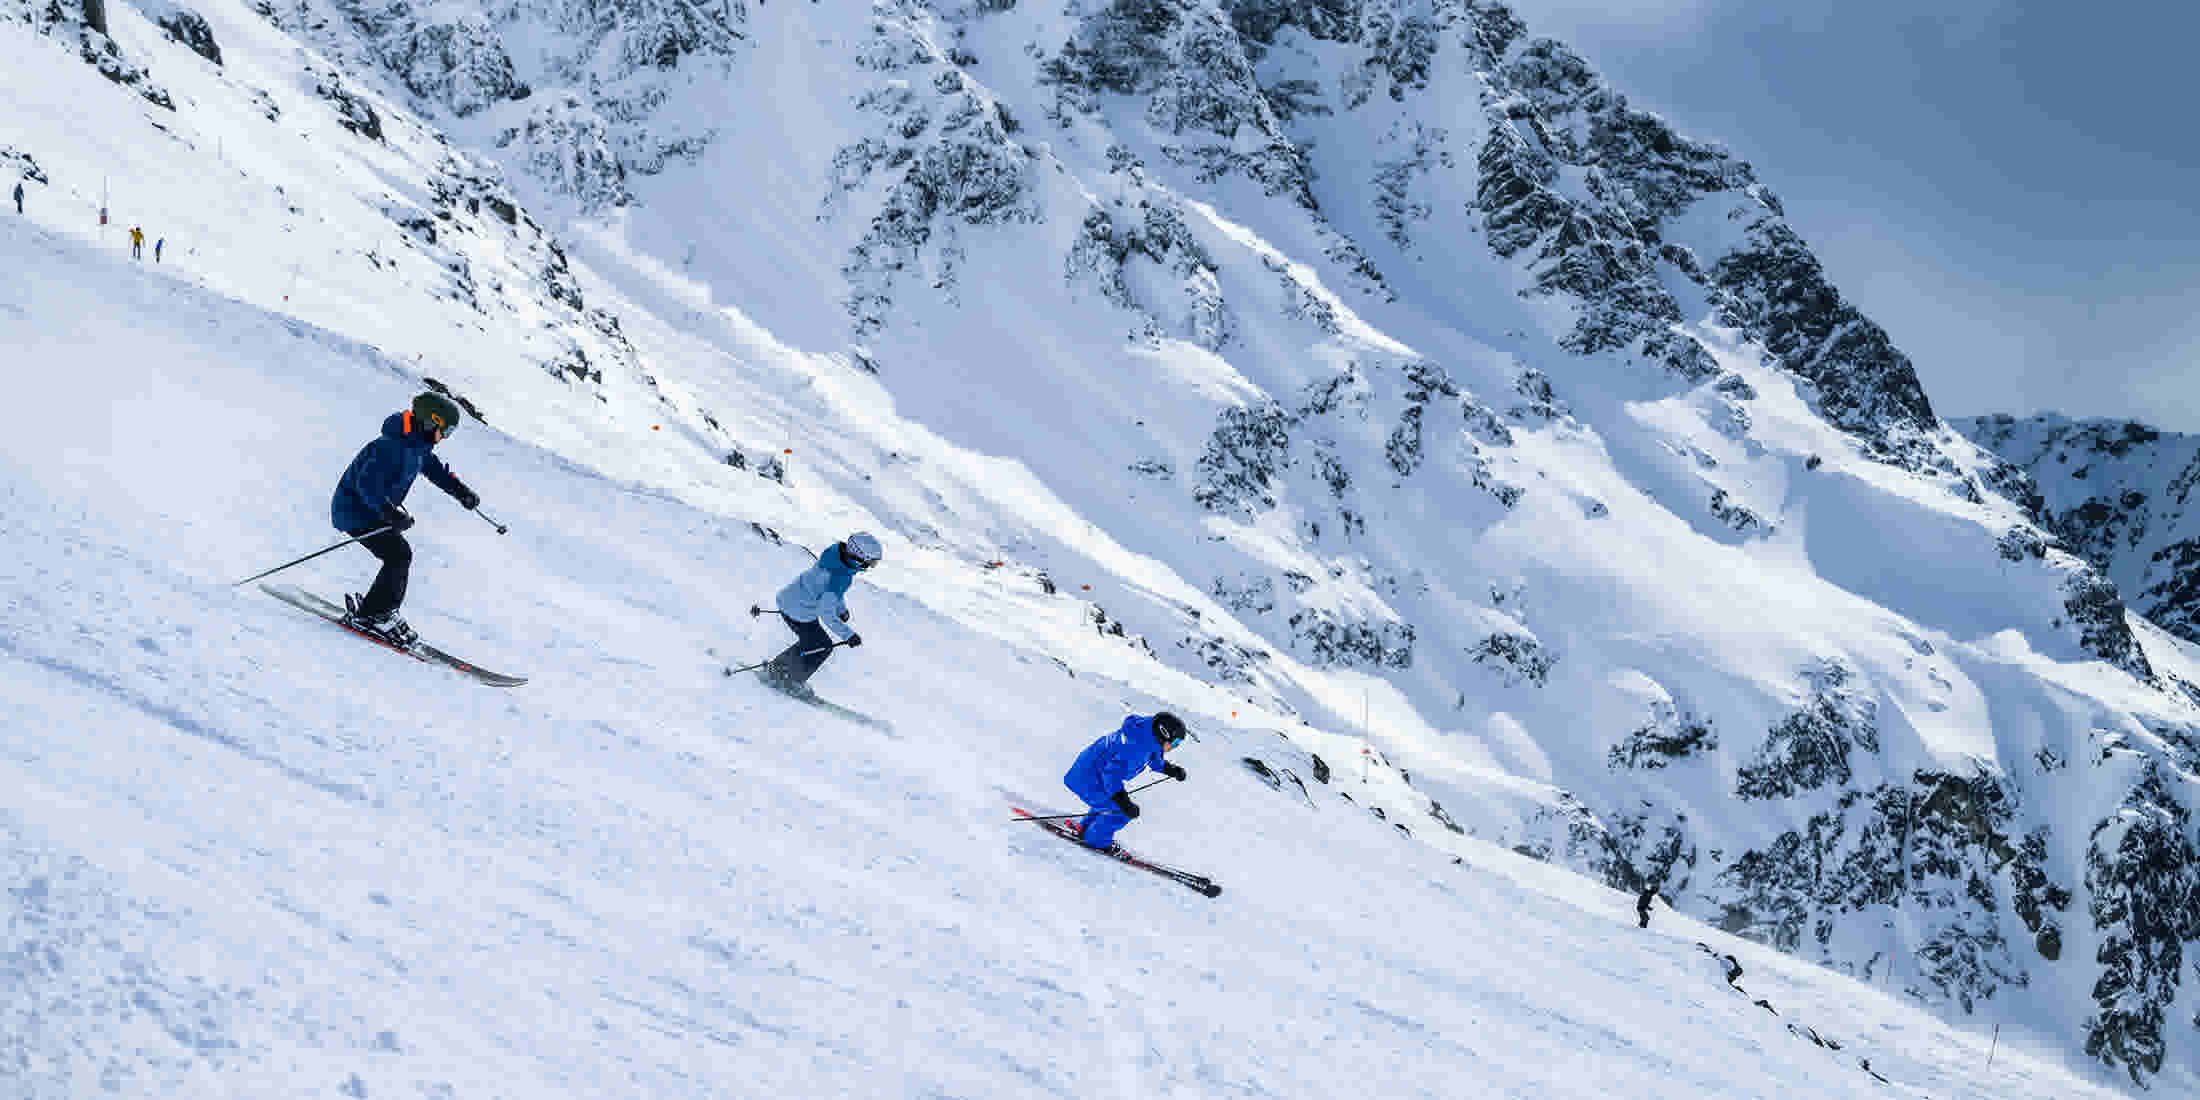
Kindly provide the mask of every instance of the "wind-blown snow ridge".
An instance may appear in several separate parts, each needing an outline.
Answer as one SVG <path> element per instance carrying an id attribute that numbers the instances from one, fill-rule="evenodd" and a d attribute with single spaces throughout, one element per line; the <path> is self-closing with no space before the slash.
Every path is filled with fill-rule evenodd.
<path id="1" fill-rule="evenodd" d="M 893 532 L 895 567 L 872 578 L 985 675 L 905 676 L 851 704 L 969 721 L 953 692 L 1007 677 L 1032 696 L 1031 792 L 1126 693 L 1261 735 L 1209 768 L 1296 812 L 1339 808 L 1315 772 L 1371 772 L 1350 811 L 1441 848 L 1488 839 L 1909 996 L 1984 1033 L 1995 1021 L 2127 1081 L 2190 1082 L 2194 996 L 2180 963 L 2200 862 L 2192 859 L 2190 651 L 2124 608 L 2114 569 L 2049 536 L 2024 474 L 1941 424 L 1903 356 L 1829 284 L 1751 167 L 1630 107 L 1584 64 L 1497 5 L 1382 0 L 653 5 L 577 4 L 422 9 L 303 3 L 201 6 L 202 37 L 117 8 L 103 39 L 174 101 L 161 107 L 46 9 L 0 25 L 10 64 L 0 155 L 30 171 L 33 222 L 90 241 L 141 221 L 168 240 L 171 275 L 327 334 L 382 377 L 263 418 L 340 451 L 425 375 L 451 387 L 545 470 L 627 489 L 606 507 L 538 496 L 541 513 L 607 532 L 634 507 L 733 556 L 768 554 L 717 607 L 684 607 L 727 563 L 645 538 L 617 544 L 615 570 L 561 569 L 484 639 L 524 639 L 535 622 L 612 627 L 617 637 L 514 654 L 510 665 L 642 661 L 645 680 L 678 663 L 628 653 L 634 613 L 687 621 L 685 659 L 718 643 L 800 554 L 860 524 Z M 280 519 L 251 543 L 206 542 L 231 574 L 313 544 L 332 457 L 290 449 L 294 470 L 257 455 L 233 508 Z M 478 559 L 420 567 L 468 594 L 434 607 L 456 627 L 523 585 Z M 707 707 L 687 698 L 636 708 L 666 737 L 719 728 Z M 873 644 L 831 666 L 851 686 L 893 663 Z M 156 666 L 93 672 L 60 663 L 143 700 Z M 189 380 L 156 391 L 185 410 L 235 408 Z M 454 462 L 520 493 L 460 442 Z M 1048 709 L 1057 689 L 1090 704 L 1074 722 Z M 142 423 L 152 440 L 187 431 L 182 417 Z M 228 719 L 177 711 L 219 741 Z M 607 548 L 575 532 L 577 562 Z"/>

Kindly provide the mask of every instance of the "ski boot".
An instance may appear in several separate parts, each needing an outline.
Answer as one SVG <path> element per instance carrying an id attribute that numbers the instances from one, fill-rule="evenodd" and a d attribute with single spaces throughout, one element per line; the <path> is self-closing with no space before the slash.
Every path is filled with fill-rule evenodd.
<path id="1" fill-rule="evenodd" d="M 358 607 L 361 597 L 348 593 L 345 597 L 346 611 L 342 624 L 400 649 L 409 648 L 420 640 L 417 634 L 394 610 L 370 617 L 359 614 Z"/>
<path id="2" fill-rule="evenodd" d="M 807 702 L 814 702 L 817 698 L 816 693 L 804 683 L 789 678 L 777 664 L 768 664 L 760 675 L 766 684 L 776 690 L 791 697 Z"/>

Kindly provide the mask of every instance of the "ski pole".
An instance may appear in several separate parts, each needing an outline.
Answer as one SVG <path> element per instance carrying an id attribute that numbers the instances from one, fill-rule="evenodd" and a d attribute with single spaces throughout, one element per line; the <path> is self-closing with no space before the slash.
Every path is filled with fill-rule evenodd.
<path id="1" fill-rule="evenodd" d="M 765 608 L 757 605 L 753 605 L 748 609 L 752 617 L 757 617 L 768 611 L 776 614 L 780 613 L 778 608 Z"/>
<path id="2" fill-rule="evenodd" d="M 1052 815 L 1020 817 L 1007 819 L 1011 822 L 1035 822 L 1076 818 L 1082 818 L 1088 816 L 1123 816 L 1122 811 L 1103 811 L 1090 810 L 1072 813 Z"/>
<path id="3" fill-rule="evenodd" d="M 730 668 L 725 669 L 725 675 L 731 676 L 737 673 L 754 669 L 771 663 L 777 657 L 736 668 Z M 804 656 L 813 655 L 826 652 L 833 648 L 847 644 L 844 642 L 835 642 L 827 646 L 801 652 L 797 655 Z"/>
<path id="4" fill-rule="evenodd" d="M 1009 819 L 1011 822 L 1056 820 L 1097 814 L 1101 816 L 1122 815 L 1121 810 L 1107 811 L 1088 810 L 1083 812 L 1042 816 L 1021 817 Z M 1125 795 L 1140 792 L 1168 780 L 1165 776 L 1125 791 Z"/>
<path id="5" fill-rule="evenodd" d="M 508 528 L 504 525 L 495 521 L 484 513 L 480 512 L 477 508 L 472 510 L 477 515 L 496 529 L 497 533 L 501 535 L 507 533 Z"/>
<path id="6" fill-rule="evenodd" d="M 389 526 L 385 525 L 374 530 L 342 541 L 318 551 L 234 583 L 233 588 L 263 578 L 364 539 L 391 530 Z"/>

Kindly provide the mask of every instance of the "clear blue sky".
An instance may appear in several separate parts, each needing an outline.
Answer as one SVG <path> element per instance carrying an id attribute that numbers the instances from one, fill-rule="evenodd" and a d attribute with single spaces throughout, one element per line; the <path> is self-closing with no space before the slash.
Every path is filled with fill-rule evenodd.
<path id="1" fill-rule="evenodd" d="M 2174 3 L 1838 0 L 1510 0 L 1534 33 L 1569 42 L 1638 107 L 1659 113 L 1685 135 L 1722 142 L 1754 165 L 1846 296 L 1886 328 L 1915 363 L 1940 414 L 2055 411 L 2084 416 L 2129 416 L 2178 430 L 2200 431 L 2200 61 L 2200 5 Z"/>

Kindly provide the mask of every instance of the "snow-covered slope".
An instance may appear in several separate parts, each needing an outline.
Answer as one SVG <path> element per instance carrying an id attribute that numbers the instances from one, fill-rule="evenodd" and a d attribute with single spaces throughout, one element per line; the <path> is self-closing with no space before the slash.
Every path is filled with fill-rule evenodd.
<path id="1" fill-rule="evenodd" d="M 511 449 L 451 455 L 538 564 L 516 567 L 483 524 L 437 526 L 475 552 L 421 562 L 415 621 L 454 649 L 540 676 L 519 702 L 456 696 L 487 728 L 600 741 L 706 738 L 792 718 L 725 719 L 704 651 L 755 657 L 781 640 L 745 617 L 812 548 L 859 525 L 888 531 L 894 566 L 873 575 L 898 612 L 825 674 L 826 694 L 898 721 L 908 757 L 781 766 L 815 805 L 919 793 L 812 862 L 842 877 L 956 841 L 993 854 L 994 782 L 1045 798 L 1067 754 L 1124 706 L 1167 700 L 1231 746 L 1200 775 L 1248 798 L 1186 790 L 1215 831 L 1337 869 L 1360 857 L 1315 843 L 1339 810 L 1446 850 L 1516 849 L 1817 961 L 2129 1080 L 2193 1083 L 2195 1001 L 2180 952 L 2194 940 L 2193 705 L 2169 686 L 2196 664 L 2181 642 L 2126 614 L 2110 577 L 2040 531 L 2020 472 L 1940 424 L 1903 356 L 1827 282 L 1750 166 L 1641 113 L 1501 7 L 1436 0 L 1046 0 L 848 4 L 201 5 L 205 44 L 172 6 L 109 8 L 108 38 L 20 0 L 1 29 L 0 156 L 35 173 L 20 273 L 73 287 L 90 305 L 26 310 L 18 344 L 61 385 L 83 360 L 147 375 L 123 452 L 18 480 L 58 503 L 84 477 L 206 534 L 189 587 L 288 558 L 323 541 L 326 485 L 372 424 L 429 376 L 465 397 Z M 298 768 L 248 731 L 328 738 L 381 721 L 322 715 L 349 691 L 327 673 L 374 654 L 282 655 L 299 686 L 246 692 L 283 720 L 174 709 L 161 677 L 262 663 L 176 653 L 144 620 L 92 617 L 88 632 L 128 661 L 89 675 L 218 742 Z M 70 339 L 132 339 L 134 310 L 88 335 L 106 262 L 133 223 L 168 241 L 160 286 L 235 322 L 256 358 L 278 322 L 374 383 L 258 370 L 202 383 L 226 353 L 150 322 L 137 359 Z M 240 419 L 250 461 L 178 481 L 226 503 L 207 512 L 146 468 Z M 185 596 L 174 622 L 270 615 L 282 639 L 316 624 Z M 482 791 L 410 774 L 395 785 L 447 789 L 454 824 Z M 356 552 L 315 565 L 325 587 L 357 576 Z M 1349 807 L 1322 787 L 1364 769 Z M 35 668 L 78 669 L 51 640 Z"/>
<path id="2" fill-rule="evenodd" d="M 0 222 L 0 263 L 39 278 L 5 283 L 0 330 L 13 353 L 70 368 L 0 442 L 0 648 L 0 855 L 6 865 L 0 1076 L 9 1097 L 343 1095 L 355 1096 L 1220 1095 L 1568 1095 L 1616 1087 L 1643 1096 L 1881 1095 L 1869 1069 L 1919 1096 L 2106 1096 L 2005 1038 L 1988 1072 L 1985 1046 L 1893 997 L 1664 913 L 1642 933 L 1623 896 L 1479 841 L 1418 844 L 1338 795 L 1397 797 L 1394 775 L 1338 775 L 1281 799 L 1235 762 L 1250 755 L 1307 765 L 1271 732 L 1228 722 L 1219 695 L 1192 698 L 1191 784 L 1152 792 L 1129 838 L 1149 853 L 1211 870 L 1229 891 L 1215 902 L 1109 864 L 1005 820 L 1011 796 L 1059 805 L 1058 772 L 1082 741 L 1153 698 L 1113 678 L 1056 666 L 1048 651 L 1090 667 L 1091 632 L 1058 622 L 1043 649 L 1004 645 L 906 597 L 859 588 L 855 600 L 873 644 L 827 667 L 834 698 L 894 718 L 893 734 L 843 722 L 718 673 L 717 654 L 749 656 L 780 644 L 741 608 L 804 560 L 741 524 L 582 468 L 492 428 L 468 427 L 443 448 L 514 530 L 503 539 L 446 503 L 421 498 L 413 618 L 454 650 L 536 675 L 525 689 L 501 693 L 377 650 L 228 581 L 232 574 L 320 537 L 306 510 L 267 503 L 319 497 L 377 410 L 408 392 L 401 368 L 373 350 L 15 221 Z M 328 592 L 362 577 L 358 554 L 304 566 L 300 581 Z M 1736 993 L 1698 939 L 1745 967 Z M 894 569 L 923 574 L 928 555 L 894 546 Z"/>

